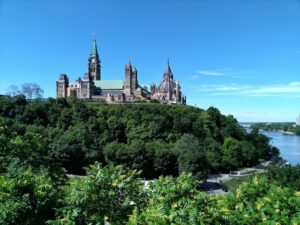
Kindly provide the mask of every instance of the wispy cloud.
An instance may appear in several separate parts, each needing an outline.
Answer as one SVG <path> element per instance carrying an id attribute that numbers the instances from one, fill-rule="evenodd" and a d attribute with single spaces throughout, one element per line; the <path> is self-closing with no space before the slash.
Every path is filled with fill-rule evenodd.
<path id="1" fill-rule="evenodd" d="M 227 68 L 217 69 L 202 69 L 195 71 L 195 74 L 190 77 L 193 79 L 197 79 L 201 77 L 199 76 L 221 77 L 238 78 L 246 78 L 255 77 L 263 75 L 265 76 L 269 74 L 270 71 L 254 70 L 240 70 L 235 68 L 229 67 L 225 67 Z"/>
<path id="2" fill-rule="evenodd" d="M 211 95 L 231 95 L 250 96 L 254 96 L 256 97 L 261 96 L 282 95 L 300 95 L 300 81 L 295 81 L 297 82 L 292 82 L 288 84 L 279 84 L 275 85 L 257 86 L 246 85 L 230 84 L 225 84 L 209 85 L 205 85 L 201 86 L 200 90 L 206 92 Z"/>
<path id="3" fill-rule="evenodd" d="M 211 70 L 200 70 L 196 72 L 202 75 L 211 76 L 222 76 L 226 74 L 222 72 L 219 72 Z"/>
<path id="4" fill-rule="evenodd" d="M 292 82 L 291 81 L 290 86 L 297 86 L 295 87 L 300 86 L 300 82 Z"/>
<path id="5" fill-rule="evenodd" d="M 227 74 L 225 72 L 230 70 L 233 68 L 221 68 L 223 69 L 207 70 L 199 70 L 195 72 L 198 74 L 208 76 L 223 76 Z"/>
<path id="6" fill-rule="evenodd" d="M 202 90 L 210 92 L 233 92 L 245 90 L 249 88 L 250 87 L 245 85 L 227 84 L 220 84 L 216 85 L 203 85 L 201 86 L 201 90 Z"/>

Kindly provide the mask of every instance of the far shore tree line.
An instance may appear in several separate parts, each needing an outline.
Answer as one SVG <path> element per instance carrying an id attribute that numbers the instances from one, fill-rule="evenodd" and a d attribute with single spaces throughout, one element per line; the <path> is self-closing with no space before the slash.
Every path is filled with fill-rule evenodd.
<path id="1" fill-rule="evenodd" d="M 300 125 L 296 125 L 295 123 L 291 122 L 286 122 L 278 123 L 274 122 L 272 123 L 255 123 L 251 125 L 251 128 L 256 129 L 260 129 L 268 131 L 282 131 L 295 133 L 296 135 L 300 135 Z"/>

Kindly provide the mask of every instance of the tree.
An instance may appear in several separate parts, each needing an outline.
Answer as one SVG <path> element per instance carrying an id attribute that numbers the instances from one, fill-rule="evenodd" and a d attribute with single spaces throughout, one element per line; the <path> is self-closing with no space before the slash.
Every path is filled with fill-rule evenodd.
<path id="1" fill-rule="evenodd" d="M 76 183 L 67 189 L 65 198 L 63 200 L 65 206 L 57 210 L 58 217 L 53 221 L 49 221 L 50 224 L 57 225 L 69 224 L 84 225 L 92 225 L 108 223 L 109 224 L 122 224 L 128 220 L 128 216 L 132 213 L 135 205 L 140 206 L 143 204 L 144 198 L 142 190 L 143 184 L 140 178 L 138 178 L 140 172 L 133 170 L 126 170 L 121 166 L 109 166 L 103 167 L 98 162 L 88 168 L 87 171 L 88 177 Z"/>
<path id="2" fill-rule="evenodd" d="M 242 141 L 240 142 L 241 146 L 241 156 L 243 164 L 243 166 L 250 166 L 257 163 L 258 161 L 258 155 L 253 144 L 247 141 Z"/>
<path id="3" fill-rule="evenodd" d="M 177 156 L 176 152 L 174 152 L 174 150 L 171 145 L 161 141 L 155 141 L 151 142 L 148 142 L 145 147 L 149 153 L 150 152 L 153 156 L 153 165 L 154 173 L 157 177 L 160 175 L 169 175 L 178 176 Z"/>
<path id="4" fill-rule="evenodd" d="M 209 171 L 208 170 L 209 168 L 207 160 L 205 153 L 199 144 L 199 141 L 193 135 L 189 134 L 185 134 L 176 142 L 175 147 L 175 151 L 177 152 L 178 156 L 177 160 L 179 173 L 185 172 L 189 173 L 193 173 L 192 174 L 199 179 L 207 178 L 206 177 Z"/>
<path id="5" fill-rule="evenodd" d="M 5 96 L 0 96 L 0 115 L 4 117 L 14 118 L 17 117 L 21 116 L 27 103 L 27 102 L 24 95 L 19 95 L 11 98 L 3 97 Z"/>
<path id="6" fill-rule="evenodd" d="M 235 193 L 224 196 L 207 195 L 197 190 L 197 184 L 190 174 L 181 174 L 178 178 L 168 177 L 163 177 L 151 183 L 149 188 L 145 190 L 147 199 L 144 205 L 136 207 L 127 224 L 132 225 L 140 224 L 149 225 L 155 224 L 164 225 L 172 224 L 177 225 L 196 225 L 200 224 L 211 225 L 219 224 L 230 225 L 267 224 L 282 224 L 287 225 L 300 223 L 299 210 L 300 212 L 300 192 L 296 192 L 292 189 L 280 187 L 271 182 L 264 177 L 260 178 L 256 177 L 250 182 L 245 182 L 239 187 Z"/>
<path id="7" fill-rule="evenodd" d="M 54 208 L 58 207 L 58 203 L 60 192 L 57 183 L 53 182 L 49 173 L 44 170 L 33 171 L 32 169 L 18 166 L 18 170 L 15 167 L 13 171 L 9 171 L 5 174 L 0 174 L 0 224 L 12 225 L 17 224 L 31 225 L 32 224 L 40 225 L 45 224 L 47 220 L 54 218 Z"/>
<path id="8" fill-rule="evenodd" d="M 223 157 L 222 158 L 222 166 L 223 166 L 225 170 L 237 169 L 238 167 L 242 166 L 242 158 L 241 153 L 242 147 L 240 142 L 233 138 L 229 137 L 227 138 L 225 138 L 222 148 Z"/>
<path id="9" fill-rule="evenodd" d="M 41 98 L 42 97 L 44 92 L 38 84 L 32 83 L 27 83 L 23 84 L 21 89 L 21 93 L 25 95 L 27 99 L 37 98 Z"/>
<path id="10" fill-rule="evenodd" d="M 53 139 L 49 140 L 50 153 L 51 157 L 57 161 L 62 163 L 69 173 L 81 174 L 84 172 L 82 168 L 97 160 L 101 161 L 102 152 L 101 145 L 97 138 L 97 132 L 89 129 L 89 125 L 88 121 L 87 123 L 79 123 L 71 127 L 64 132 L 60 131 L 62 130 L 54 131 L 53 135 Z"/>
<path id="11" fill-rule="evenodd" d="M 299 164 L 295 166 L 288 165 L 281 167 L 275 166 L 268 168 L 267 174 L 265 175 L 269 178 L 268 179 L 273 181 L 277 184 L 281 186 L 292 188 L 298 191 L 300 191 L 300 164 Z"/>
<path id="12" fill-rule="evenodd" d="M 20 91 L 18 87 L 19 86 L 14 85 L 10 85 L 6 90 L 6 95 L 12 96 L 10 97 L 16 96 L 22 93 Z"/>
<path id="13" fill-rule="evenodd" d="M 177 225 L 189 225 L 204 224 L 199 221 L 198 216 L 201 209 L 206 207 L 207 203 L 207 198 L 205 194 L 198 191 L 199 182 L 190 174 L 182 173 L 178 178 L 170 177 L 162 177 L 150 183 L 148 188 L 145 190 L 147 198 L 145 205 L 140 206 L 136 206 L 134 211 L 129 220 L 128 225 L 134 225 L 138 224 L 153 225 L 151 224 L 163 225 L 172 224 Z"/>

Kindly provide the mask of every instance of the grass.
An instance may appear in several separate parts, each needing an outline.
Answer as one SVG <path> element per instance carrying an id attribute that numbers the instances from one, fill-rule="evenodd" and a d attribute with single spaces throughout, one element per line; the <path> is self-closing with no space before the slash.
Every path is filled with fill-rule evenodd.
<path id="1" fill-rule="evenodd" d="M 243 182 L 247 182 L 252 180 L 255 176 L 260 176 L 260 174 L 249 174 L 251 175 L 240 177 L 236 177 L 231 180 L 227 181 L 223 183 L 228 189 L 228 191 L 235 191 Z"/>

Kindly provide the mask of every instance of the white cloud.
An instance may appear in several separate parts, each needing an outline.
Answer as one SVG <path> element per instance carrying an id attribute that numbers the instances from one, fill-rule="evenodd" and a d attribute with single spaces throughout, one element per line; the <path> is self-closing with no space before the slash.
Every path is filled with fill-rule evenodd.
<path id="1" fill-rule="evenodd" d="M 196 72 L 200 74 L 202 75 L 211 76 L 221 76 L 225 75 L 225 73 L 211 70 L 200 70 Z"/>
<path id="2" fill-rule="evenodd" d="M 291 85 L 289 86 L 300 86 L 300 82 L 293 82 L 289 84 Z"/>
<path id="3" fill-rule="evenodd" d="M 224 92 L 230 92 L 241 91 L 246 89 L 250 87 L 246 85 L 229 84 L 219 84 L 217 85 L 203 85 L 201 86 L 202 90 L 208 91 L 219 92 L 217 91 Z"/>
<path id="4" fill-rule="evenodd" d="M 281 95 L 289 95 L 291 96 L 300 95 L 300 82 L 296 81 L 297 82 L 292 82 L 288 84 L 269 85 L 263 86 L 252 86 L 246 85 L 230 84 L 208 85 L 204 85 L 199 89 L 202 91 L 208 92 L 208 94 L 213 95 L 235 95 L 237 94 L 243 96 L 251 96 L 256 97 L 260 96 Z"/>
<path id="5" fill-rule="evenodd" d="M 197 70 L 196 73 L 202 75 L 216 77 L 221 77 L 219 76 L 234 78 L 244 78 L 255 77 L 263 75 L 267 75 L 269 72 L 270 71 L 255 70 L 239 70 L 235 68 L 229 67 L 225 68 L 219 69 L 206 70 L 200 69 L 202 70 Z"/>
<path id="6" fill-rule="evenodd" d="M 197 75 L 192 75 L 191 77 L 192 79 L 196 79 L 200 77 Z"/>

